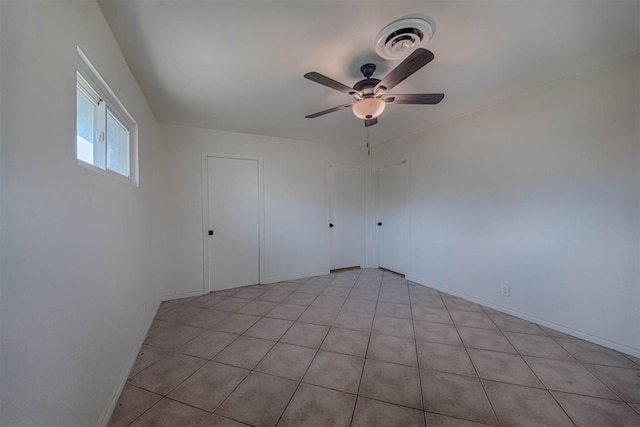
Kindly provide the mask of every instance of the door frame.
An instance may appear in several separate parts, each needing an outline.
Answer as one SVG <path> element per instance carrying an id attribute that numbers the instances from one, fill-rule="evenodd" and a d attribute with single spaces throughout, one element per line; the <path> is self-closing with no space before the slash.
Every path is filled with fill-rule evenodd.
<path id="1" fill-rule="evenodd" d="M 360 202 L 362 214 L 362 237 L 360 259 L 360 267 L 365 266 L 366 254 L 366 214 L 365 193 L 366 187 L 365 183 L 366 179 L 365 168 L 360 165 L 352 164 L 329 163 L 326 168 L 327 198 L 326 218 L 327 248 L 326 255 L 327 271 L 331 272 L 331 237 L 329 225 L 331 218 L 331 194 L 330 175 L 331 167 L 338 167 L 356 169 L 360 171 L 361 184 L 362 196 Z"/>
<path id="2" fill-rule="evenodd" d="M 405 219 L 404 223 L 406 243 L 404 244 L 408 244 L 408 206 L 407 199 L 409 187 L 409 165 L 407 159 L 403 159 L 395 161 L 380 164 L 375 167 L 374 177 L 373 194 L 374 216 L 373 226 L 375 230 L 374 234 L 375 248 L 373 255 L 375 268 L 380 268 L 379 260 L 380 234 L 377 224 L 379 220 L 380 206 L 379 207 L 380 198 L 379 194 L 380 188 L 380 169 L 396 166 L 404 164 L 405 166 Z M 407 278 L 408 261 L 405 267 L 405 272 L 403 273 Z"/>
<path id="3" fill-rule="evenodd" d="M 223 154 L 212 152 L 201 152 L 201 198 L 202 234 L 203 256 L 203 295 L 211 292 L 210 286 L 209 255 L 208 234 L 209 226 L 208 222 L 209 216 L 209 212 L 208 158 L 214 158 L 238 160 L 246 160 L 257 161 L 258 171 L 258 250 L 259 254 L 258 265 L 258 273 L 259 284 L 264 283 L 264 267 L 265 263 L 264 258 L 265 251 L 264 244 L 264 182 L 264 176 L 263 157 L 227 154 Z"/>

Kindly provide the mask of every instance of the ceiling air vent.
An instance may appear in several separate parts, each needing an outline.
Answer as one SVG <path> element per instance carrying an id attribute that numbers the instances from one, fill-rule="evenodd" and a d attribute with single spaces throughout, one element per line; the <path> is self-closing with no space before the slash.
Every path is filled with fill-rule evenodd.
<path id="1" fill-rule="evenodd" d="M 429 17 L 409 16 L 397 20 L 388 25 L 379 32 L 376 38 L 375 46 L 377 54 L 383 58 L 390 60 L 395 60 L 404 58 L 409 55 L 412 51 L 419 47 L 425 47 L 432 37 L 435 31 L 435 25 Z"/>

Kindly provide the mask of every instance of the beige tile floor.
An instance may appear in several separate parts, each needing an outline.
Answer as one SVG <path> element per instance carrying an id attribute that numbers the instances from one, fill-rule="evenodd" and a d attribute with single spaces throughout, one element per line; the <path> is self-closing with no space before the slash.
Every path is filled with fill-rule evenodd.
<path id="1" fill-rule="evenodd" d="M 640 426 L 640 360 L 405 280 L 399 275 L 368 268 L 270 285 L 257 285 L 162 303 L 112 417 L 111 426 L 420 426 Z"/>

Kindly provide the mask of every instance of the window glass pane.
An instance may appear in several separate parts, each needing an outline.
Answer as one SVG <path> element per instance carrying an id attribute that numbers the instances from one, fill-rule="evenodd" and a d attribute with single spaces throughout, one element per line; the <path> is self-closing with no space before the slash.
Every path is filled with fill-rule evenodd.
<path id="1" fill-rule="evenodd" d="M 97 105 L 78 87 L 77 90 L 77 158 L 89 164 L 94 164 L 94 148 L 95 126 L 95 121 Z"/>
<path id="2" fill-rule="evenodd" d="M 129 130 L 109 111 L 107 111 L 107 168 L 126 177 L 129 177 L 129 155 L 130 151 L 129 146 Z"/>
<path id="3" fill-rule="evenodd" d="M 137 164 L 131 164 L 130 154 L 132 150 L 137 151 L 137 125 L 133 119 L 93 68 L 78 47 L 79 67 L 76 71 L 77 125 L 77 135 L 76 142 L 78 163 L 91 165 L 95 168 L 110 172 L 107 174 L 113 177 L 112 172 L 127 179 L 133 185 L 137 186 Z"/>

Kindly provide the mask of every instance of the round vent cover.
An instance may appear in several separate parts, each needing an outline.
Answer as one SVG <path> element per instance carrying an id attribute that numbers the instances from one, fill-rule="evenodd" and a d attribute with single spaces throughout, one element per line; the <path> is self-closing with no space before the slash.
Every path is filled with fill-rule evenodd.
<path id="1" fill-rule="evenodd" d="M 432 37 L 435 31 L 435 25 L 431 19 L 427 17 L 409 16 L 395 21 L 388 25 L 379 32 L 376 38 L 375 48 L 378 55 L 385 59 L 394 60 L 405 58 L 415 49 L 419 47 L 425 47 Z"/>

